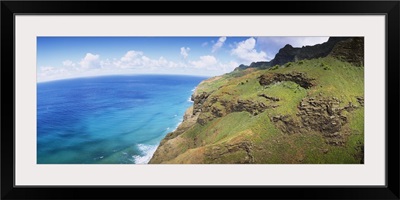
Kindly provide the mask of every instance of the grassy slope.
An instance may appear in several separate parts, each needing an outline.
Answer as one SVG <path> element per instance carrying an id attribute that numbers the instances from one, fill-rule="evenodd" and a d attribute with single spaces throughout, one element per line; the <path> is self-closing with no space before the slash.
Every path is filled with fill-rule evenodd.
<path id="1" fill-rule="evenodd" d="M 231 101 L 242 100 L 246 99 L 273 104 L 257 94 L 262 93 L 282 99 L 272 103 L 280 106 L 274 109 L 268 109 L 262 113 L 254 116 L 247 112 L 234 112 L 220 118 L 216 118 L 205 125 L 196 124 L 180 136 L 183 140 L 175 148 L 182 153 L 174 159 L 166 162 L 173 163 L 239 163 L 248 158 L 245 150 L 241 150 L 230 153 L 228 149 L 230 145 L 234 145 L 244 141 L 251 143 L 252 162 L 261 163 L 360 163 L 360 147 L 364 142 L 364 108 L 362 107 L 352 112 L 346 113 L 349 121 L 341 130 L 349 132 L 346 144 L 342 146 L 334 146 L 326 144 L 324 138 L 320 133 L 312 132 L 301 134 L 293 134 L 289 135 L 281 132 L 270 119 L 274 115 L 289 115 L 295 120 L 301 120 L 295 115 L 298 111 L 297 106 L 304 97 L 311 97 L 319 95 L 326 97 L 336 97 L 341 100 L 341 107 L 351 102 L 359 106 L 355 97 L 364 95 L 364 71 L 362 67 L 355 67 L 349 64 L 330 57 L 320 59 L 306 60 L 287 64 L 278 68 L 257 71 L 253 69 L 242 71 L 236 71 L 218 78 L 205 82 L 198 86 L 197 93 L 203 92 L 212 92 L 211 97 Z M 293 82 L 287 81 L 274 84 L 267 87 L 259 85 L 257 77 L 266 73 L 289 73 L 294 71 L 306 73 L 307 77 L 315 79 L 316 86 L 306 90 Z M 216 107 L 221 106 L 216 103 Z"/>

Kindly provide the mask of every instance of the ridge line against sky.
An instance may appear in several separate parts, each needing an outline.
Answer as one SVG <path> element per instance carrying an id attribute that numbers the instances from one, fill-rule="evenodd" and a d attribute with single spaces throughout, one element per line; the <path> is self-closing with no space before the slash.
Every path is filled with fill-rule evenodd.
<path id="1" fill-rule="evenodd" d="M 273 59 L 278 51 L 287 44 L 297 47 L 319 44 L 327 41 L 329 37 L 228 37 L 223 36 L 219 37 L 37 37 L 37 81 L 41 82 L 62 79 L 93 76 L 125 74 L 170 74 L 215 76 L 230 72 L 242 63 L 248 65 L 252 62 L 267 61 Z"/>

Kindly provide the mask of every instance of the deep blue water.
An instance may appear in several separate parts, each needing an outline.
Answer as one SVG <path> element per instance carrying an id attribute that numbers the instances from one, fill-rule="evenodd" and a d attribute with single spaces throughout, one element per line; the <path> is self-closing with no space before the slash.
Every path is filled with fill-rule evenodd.
<path id="1" fill-rule="evenodd" d="M 74 79 L 55 81 L 37 84 L 37 164 L 86 164 L 105 163 L 118 164 L 147 163 L 159 144 L 166 134 L 174 130 L 181 121 L 185 111 L 192 103 L 189 98 L 195 88 L 205 77 L 161 75 L 137 75 L 133 76 L 112 76 Z"/>

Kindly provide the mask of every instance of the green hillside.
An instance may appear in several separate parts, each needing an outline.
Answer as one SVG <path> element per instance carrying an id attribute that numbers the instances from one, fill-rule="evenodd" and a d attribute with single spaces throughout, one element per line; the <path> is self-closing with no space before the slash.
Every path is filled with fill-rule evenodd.
<path id="1" fill-rule="evenodd" d="M 167 135 L 158 148 L 149 163 L 271 163 L 277 164 L 294 163 L 342 163 L 351 164 L 364 162 L 364 67 L 355 65 L 342 59 L 331 56 L 326 57 L 287 63 L 280 66 L 276 65 L 268 69 L 248 68 L 244 70 L 236 70 L 230 73 L 203 81 L 197 88 L 193 95 L 194 105 L 186 112 L 183 122 L 176 131 Z"/>

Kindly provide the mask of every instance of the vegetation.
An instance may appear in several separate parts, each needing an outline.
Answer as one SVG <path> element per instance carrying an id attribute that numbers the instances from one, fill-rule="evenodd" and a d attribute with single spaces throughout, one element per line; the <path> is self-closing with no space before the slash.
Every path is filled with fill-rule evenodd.
<path id="1" fill-rule="evenodd" d="M 344 163 L 348 164 L 363 163 L 364 135 L 364 110 L 363 106 L 364 86 L 364 68 L 355 66 L 347 62 L 329 56 L 327 57 L 286 63 L 282 66 L 277 65 L 267 69 L 258 69 L 250 68 L 230 73 L 204 81 L 198 86 L 194 96 L 205 92 L 209 96 L 203 100 L 201 111 L 192 113 L 194 118 L 205 119 L 203 124 L 195 123 L 181 134 L 164 142 L 156 152 L 156 158 L 152 159 L 151 163 L 292 163 Z M 304 119 L 310 117 L 300 111 L 300 107 L 307 99 L 312 107 L 312 99 L 317 99 L 326 104 L 326 110 L 321 110 L 321 115 L 332 119 L 338 116 L 342 118 L 337 132 L 329 132 L 306 126 Z M 302 75 L 306 81 L 311 81 L 312 86 L 308 88 L 299 83 L 304 80 L 298 80 Z M 272 77 L 270 84 L 261 84 L 260 76 Z M 338 109 L 336 114 L 329 113 L 331 108 Z M 330 107 L 333 103 L 337 100 L 340 104 L 335 107 Z M 327 121 L 333 124 L 339 121 Z"/>

